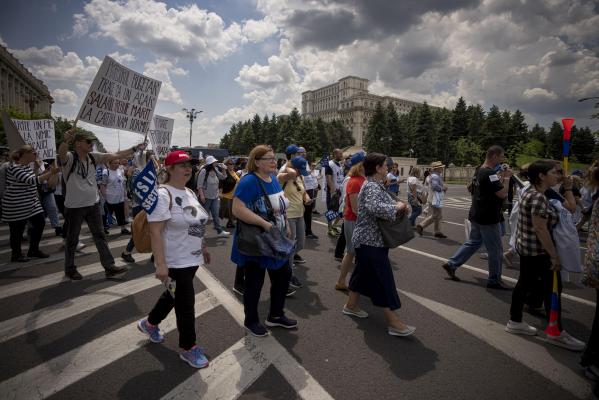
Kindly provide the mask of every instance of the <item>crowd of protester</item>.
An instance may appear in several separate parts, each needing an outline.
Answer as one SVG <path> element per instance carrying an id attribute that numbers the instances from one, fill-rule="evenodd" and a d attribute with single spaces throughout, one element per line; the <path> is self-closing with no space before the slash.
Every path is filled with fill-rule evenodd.
<path id="1" fill-rule="evenodd" d="M 30 145 L 16 150 L 2 166 L 2 220 L 10 226 L 11 262 L 24 262 L 49 256 L 38 248 L 47 217 L 57 236 L 64 238 L 64 268 L 67 279 L 82 280 L 75 263 L 75 253 L 85 245 L 79 240 L 82 224 L 85 220 L 108 278 L 124 273 L 128 267 L 116 265 L 105 236 L 117 225 L 121 235 L 132 235 L 128 225 L 144 210 L 132 184 L 147 163 L 154 163 L 160 180 L 156 208 L 147 218 L 156 277 L 167 286 L 148 316 L 138 322 L 138 329 L 158 344 L 164 340 L 158 324 L 175 309 L 182 359 L 198 369 L 209 365 L 204 350 L 196 344 L 193 278 L 198 268 L 211 262 L 205 238 L 210 219 L 219 245 L 231 240 L 231 260 L 235 267 L 234 291 L 243 297 L 245 327 L 252 336 L 268 336 L 268 328 L 298 329 L 298 322 L 285 315 L 285 299 L 304 286 L 293 271 L 307 261 L 301 255 L 307 241 L 321 240 L 311 229 L 318 197 L 321 193 L 326 207 L 327 234 L 335 241 L 335 256 L 341 266 L 335 289 L 349 294 L 340 311 L 351 317 L 366 318 L 369 314 L 360 307 L 360 297 L 368 297 L 374 306 L 382 308 L 388 335 L 403 337 L 413 335 L 416 329 L 399 318 L 401 303 L 396 286 L 381 222 L 407 223 L 420 236 L 433 224 L 433 238 L 442 240 L 443 207 L 448 186 L 443 181 L 445 165 L 437 160 L 426 168 L 412 167 L 406 180 L 392 159 L 383 154 L 358 152 L 348 155 L 338 148 L 321 160 L 309 160 L 305 147 L 289 144 L 283 160 L 267 145 L 256 146 L 248 156 L 219 160 L 212 156 L 200 160 L 181 150 L 172 151 L 160 161 L 143 144 L 115 153 L 94 152 L 95 135 L 68 131 L 59 147 L 57 160 L 40 161 Z M 582 364 L 588 377 L 599 381 L 599 312 L 597 308 L 588 344 L 570 335 L 563 327 L 561 298 L 562 282 L 570 279 L 570 273 L 582 273 L 582 283 L 595 289 L 599 298 L 599 161 L 586 170 L 567 175 L 560 161 L 538 160 L 521 167 L 517 174 L 505 163 L 505 151 L 492 145 L 468 185 L 472 200 L 466 224 L 468 238 L 441 267 L 450 280 L 459 282 L 458 269 L 482 248 L 488 263 L 487 289 L 513 292 L 506 331 L 513 334 L 538 335 L 539 329 L 523 321 L 524 311 L 544 315 L 548 325 L 546 342 L 575 351 L 583 351 Z M 258 306 L 267 271 L 270 279 L 270 309 L 265 319 L 260 318 Z M 519 257 L 520 275 L 514 290 L 502 281 L 503 266 L 510 267 Z M 134 263 L 135 242 L 133 236 L 120 256 L 127 263 Z M 578 231 L 588 231 L 586 252 L 580 260 Z M 21 250 L 25 228 L 29 247 L 26 254 Z M 508 248 L 504 250 L 504 237 L 509 231 Z M 400 200 L 404 187 L 406 200 Z"/>

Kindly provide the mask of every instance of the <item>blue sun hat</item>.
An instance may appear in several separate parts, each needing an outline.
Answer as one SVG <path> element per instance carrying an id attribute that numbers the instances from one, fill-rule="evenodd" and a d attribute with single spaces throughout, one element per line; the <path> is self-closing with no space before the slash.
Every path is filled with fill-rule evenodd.
<path id="1" fill-rule="evenodd" d="M 359 151 L 351 156 L 350 162 L 352 167 L 357 164 L 364 161 L 366 154 L 364 151 Z"/>
<path id="2" fill-rule="evenodd" d="M 299 152 L 299 147 L 295 144 L 290 144 L 286 149 L 285 154 L 288 155 L 295 154 Z"/>
<path id="3" fill-rule="evenodd" d="M 307 169 L 307 160 L 302 157 L 298 156 L 291 159 L 291 165 L 300 172 L 302 176 L 307 176 L 310 174 Z"/>

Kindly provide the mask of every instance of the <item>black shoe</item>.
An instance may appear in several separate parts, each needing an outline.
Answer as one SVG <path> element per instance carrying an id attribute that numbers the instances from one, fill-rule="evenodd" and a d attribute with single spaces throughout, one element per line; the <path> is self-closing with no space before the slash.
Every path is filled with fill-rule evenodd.
<path id="1" fill-rule="evenodd" d="M 306 262 L 300 255 L 296 254 L 295 254 L 293 258 L 294 263 L 299 264 L 304 264 Z"/>
<path id="2" fill-rule="evenodd" d="M 125 254 L 124 251 L 121 255 L 121 258 L 125 261 L 129 263 L 135 263 L 135 259 L 133 258 L 131 254 Z"/>
<path id="3" fill-rule="evenodd" d="M 290 279 L 289 286 L 295 289 L 301 288 L 303 285 L 296 276 L 292 276 Z"/>
<path id="4" fill-rule="evenodd" d="M 306 236 L 307 239 L 311 239 L 315 240 L 318 239 L 318 236 L 312 233 L 308 234 Z"/>
<path id="5" fill-rule="evenodd" d="M 290 285 L 287 290 L 286 295 L 286 297 L 292 296 L 294 293 L 295 295 L 296 289 L 294 288 Z"/>
<path id="6" fill-rule="evenodd" d="M 226 224 L 226 228 L 228 229 L 232 229 L 236 227 L 235 224 L 231 223 L 233 222 L 229 222 Z"/>
<path id="7" fill-rule="evenodd" d="M 65 276 L 72 280 L 80 280 L 82 279 L 82 275 L 76 270 L 71 270 L 73 271 L 65 272 Z"/>
<path id="8" fill-rule="evenodd" d="M 268 335 L 268 331 L 263 325 L 258 322 L 252 324 L 248 324 L 250 325 L 244 324 L 244 326 L 248 332 L 254 336 L 259 337 L 264 337 Z"/>
<path id="9" fill-rule="evenodd" d="M 131 233 L 128 229 L 124 228 L 121 229 L 121 234 L 126 235 L 131 235 Z"/>
<path id="10" fill-rule="evenodd" d="M 489 289 L 493 289 L 506 291 L 510 291 L 513 289 L 510 287 L 506 286 L 502 283 L 501 282 L 498 282 L 494 283 L 489 283 L 485 286 Z"/>
<path id="11" fill-rule="evenodd" d="M 111 233 L 110 232 L 109 229 L 105 227 L 104 229 L 104 233 L 107 235 Z"/>
<path id="12" fill-rule="evenodd" d="M 31 259 L 23 255 L 20 255 L 16 256 L 11 256 L 11 262 L 27 262 Z"/>
<path id="13" fill-rule="evenodd" d="M 434 237 L 439 238 L 447 238 L 447 236 L 442 233 L 436 233 L 435 232 Z"/>
<path id="14" fill-rule="evenodd" d="M 416 225 L 415 230 L 416 228 L 416 230 L 420 237 L 421 236 L 423 235 L 423 227 L 419 225 Z"/>
<path id="15" fill-rule="evenodd" d="M 242 296 L 244 295 L 244 291 L 245 291 L 244 287 L 241 285 L 237 285 L 237 284 L 233 286 L 233 291 L 238 294 Z"/>
<path id="16" fill-rule="evenodd" d="M 122 267 L 118 267 L 114 265 L 105 269 L 105 274 L 106 278 L 109 278 L 123 273 L 127 271 L 127 268 L 123 266 Z"/>
<path id="17" fill-rule="evenodd" d="M 315 209 L 311 212 L 316 215 L 320 215 L 320 213 L 316 210 Z"/>
<path id="18" fill-rule="evenodd" d="M 154 256 L 153 253 L 150 259 L 151 263 L 154 263 Z"/>
<path id="19" fill-rule="evenodd" d="M 296 320 L 290 319 L 283 315 L 283 316 L 276 318 L 270 317 L 270 316 L 266 319 L 265 324 L 269 327 L 282 327 L 288 329 L 292 329 L 297 327 L 298 323 Z"/>
<path id="20" fill-rule="evenodd" d="M 51 255 L 41 252 L 43 251 L 38 250 L 36 251 L 27 253 L 27 257 L 34 258 L 49 258 L 50 256 Z"/>
<path id="21" fill-rule="evenodd" d="M 447 273 L 450 279 L 454 281 L 458 282 L 461 280 L 456 276 L 455 271 L 455 270 L 450 267 L 447 263 L 443 263 L 442 267 Z"/>
<path id="22" fill-rule="evenodd" d="M 62 237 L 64 233 L 62 227 L 56 227 L 55 230 L 55 235 L 59 237 Z"/>

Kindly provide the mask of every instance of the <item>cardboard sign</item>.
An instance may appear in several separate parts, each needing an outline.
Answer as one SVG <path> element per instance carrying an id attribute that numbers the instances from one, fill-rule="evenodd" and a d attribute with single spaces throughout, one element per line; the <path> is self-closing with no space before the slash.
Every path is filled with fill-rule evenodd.
<path id="1" fill-rule="evenodd" d="M 31 120 L 22 120 L 14 119 L 12 120 L 23 140 L 34 148 L 38 154 L 38 158 L 42 160 L 49 159 L 56 159 L 56 147 L 54 123 L 53 119 Z"/>
<path id="2" fill-rule="evenodd" d="M 144 134 L 148 133 L 162 82 L 147 77 L 121 65 L 110 57 L 106 56 L 85 98 L 78 115 L 78 120 L 104 127 Z"/>
<path id="3" fill-rule="evenodd" d="M 158 115 L 154 115 L 152 127 L 149 132 L 150 141 L 151 141 L 154 152 L 159 159 L 164 159 L 170 150 L 172 135 L 174 124 L 174 119 L 163 117 Z"/>

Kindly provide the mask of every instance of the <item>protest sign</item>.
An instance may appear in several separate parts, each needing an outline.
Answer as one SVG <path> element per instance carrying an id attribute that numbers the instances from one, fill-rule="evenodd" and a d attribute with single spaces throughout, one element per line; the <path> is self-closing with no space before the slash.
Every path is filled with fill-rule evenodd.
<path id="1" fill-rule="evenodd" d="M 161 82 L 147 77 L 123 66 L 110 57 L 106 56 L 85 98 L 78 115 L 78 120 L 105 127 L 145 134 L 149 131 L 156 103 L 161 86 Z"/>
<path id="2" fill-rule="evenodd" d="M 156 172 L 154 164 L 151 160 L 142 171 L 137 176 L 133 183 L 133 188 L 134 194 L 139 200 L 142 207 L 149 215 L 154 211 L 157 204 L 158 198 Z"/>
<path id="3" fill-rule="evenodd" d="M 53 119 L 31 120 L 24 120 L 12 119 L 12 121 L 16 127 L 20 135 L 27 144 L 31 145 L 38 154 L 38 158 L 42 160 L 49 159 L 56 159 L 56 147 L 54 123 Z"/>
<path id="4" fill-rule="evenodd" d="M 169 118 L 157 115 L 154 115 L 152 126 L 149 132 L 150 138 L 154 152 L 158 158 L 162 159 L 166 157 L 170 149 L 172 135 L 174 124 L 174 119 Z"/>

